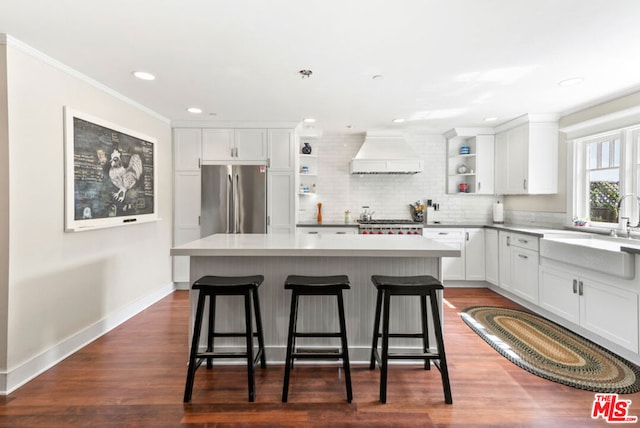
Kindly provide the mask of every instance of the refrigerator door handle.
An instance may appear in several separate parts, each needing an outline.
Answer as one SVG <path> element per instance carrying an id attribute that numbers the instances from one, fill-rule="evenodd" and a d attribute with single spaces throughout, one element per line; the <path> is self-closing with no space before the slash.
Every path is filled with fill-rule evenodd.
<path id="1" fill-rule="evenodd" d="M 233 191 L 233 187 L 232 174 L 227 175 L 228 180 L 227 191 L 227 223 L 226 232 L 227 234 L 231 232 L 232 222 L 232 213 Z"/>
<path id="2" fill-rule="evenodd" d="M 239 184 L 239 174 L 236 173 L 236 182 L 234 188 L 234 196 L 233 194 L 234 202 L 234 211 L 235 215 L 234 224 L 235 230 L 234 228 L 234 233 L 240 233 L 239 226 L 240 221 L 239 214 L 238 194 Z"/>

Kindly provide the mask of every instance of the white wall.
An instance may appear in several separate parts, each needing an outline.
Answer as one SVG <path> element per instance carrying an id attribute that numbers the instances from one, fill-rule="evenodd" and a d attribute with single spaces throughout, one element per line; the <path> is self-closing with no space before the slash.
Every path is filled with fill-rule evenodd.
<path id="1" fill-rule="evenodd" d="M 100 88 L 36 55 L 19 43 L 8 43 L 8 53 L 9 181 L 9 209 L 10 223 L 8 293 L 8 331 L 6 355 L 7 390 L 12 388 L 41 368 L 38 364 L 25 368 L 46 354 L 47 363 L 62 343 L 76 336 L 93 340 L 96 332 L 101 333 L 106 320 L 171 286 L 171 261 L 170 257 L 172 213 L 171 206 L 171 135 L 169 123 Z M 159 216 L 161 221 L 76 233 L 64 233 L 64 165 L 63 106 L 67 106 L 150 136 L 157 138 Z M 0 249 L 3 260 L 8 256 Z M 0 102 L 0 117 L 7 117 L 3 114 Z M 3 228 L 0 215 L 0 234 Z"/>
<path id="2" fill-rule="evenodd" d="M 9 166 L 7 94 L 6 77 L 6 45 L 0 44 L 0 371 L 6 371 L 7 361 L 7 333 L 8 311 L 8 274 L 9 252 Z"/>
<path id="3" fill-rule="evenodd" d="M 492 204 L 501 197 L 472 195 L 446 195 L 446 139 L 440 135 L 429 135 L 409 134 L 407 140 L 417 153 L 425 162 L 425 169 L 423 173 L 412 175 L 350 175 L 349 170 L 349 162 L 358 151 L 364 139 L 364 135 L 336 136 L 326 135 L 313 145 L 314 154 L 318 154 L 318 165 L 317 196 L 305 196 L 300 198 L 300 221 L 315 221 L 317 211 L 316 202 L 323 202 L 323 223 L 343 222 L 345 209 L 351 210 L 354 221 L 361 211 L 364 204 L 375 210 L 374 218 L 411 219 L 409 204 L 419 199 L 423 200 L 431 199 L 441 205 L 439 216 L 444 223 L 486 224 L 492 220 Z"/>

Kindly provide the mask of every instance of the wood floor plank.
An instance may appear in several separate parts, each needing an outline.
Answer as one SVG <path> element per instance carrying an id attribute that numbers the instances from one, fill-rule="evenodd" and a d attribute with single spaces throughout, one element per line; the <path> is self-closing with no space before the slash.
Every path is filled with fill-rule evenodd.
<path id="1" fill-rule="evenodd" d="M 283 367 L 274 365 L 256 371 L 256 402 L 247 402 L 246 371 L 242 366 L 215 367 L 211 372 L 201 368 L 196 374 L 192 403 L 182 404 L 186 367 L 189 302 L 187 291 L 177 291 L 68 358 L 8 396 L 0 398 L 0 427 L 44 427 L 73 426 L 110 427 L 234 426 L 297 427 L 313 426 L 500 427 L 572 427 L 609 426 L 603 419 L 594 420 L 589 417 L 595 394 L 544 380 L 516 366 L 497 353 L 460 319 L 459 312 L 468 306 L 487 305 L 520 308 L 516 304 L 486 289 L 445 289 L 445 340 L 454 404 L 445 405 L 439 371 L 434 368 L 426 372 L 417 364 L 393 364 L 389 370 L 388 401 L 384 406 L 378 402 L 379 371 L 360 365 L 352 365 L 353 402 L 347 404 L 343 374 L 336 366 L 297 366 L 292 373 L 288 403 L 281 403 Z M 640 393 L 622 396 L 633 401 L 628 414 L 640 417 Z"/>

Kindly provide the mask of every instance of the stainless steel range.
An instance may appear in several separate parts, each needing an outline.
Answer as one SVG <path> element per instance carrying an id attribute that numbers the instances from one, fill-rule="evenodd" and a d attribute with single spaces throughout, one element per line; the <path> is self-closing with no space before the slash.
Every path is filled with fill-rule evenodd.
<path id="1" fill-rule="evenodd" d="M 379 234 L 377 235 L 386 234 L 409 235 L 422 235 L 423 229 L 423 223 L 410 220 L 404 220 L 391 219 L 387 220 L 359 220 L 359 234 L 372 234 L 370 235 Z"/>

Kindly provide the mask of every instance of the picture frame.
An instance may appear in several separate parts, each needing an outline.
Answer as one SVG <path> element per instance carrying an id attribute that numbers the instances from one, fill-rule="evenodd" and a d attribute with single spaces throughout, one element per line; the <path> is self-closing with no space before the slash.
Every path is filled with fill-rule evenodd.
<path id="1" fill-rule="evenodd" d="M 157 139 L 64 106 L 65 171 L 65 232 L 76 232 L 149 222 L 158 220 L 157 176 Z"/>

